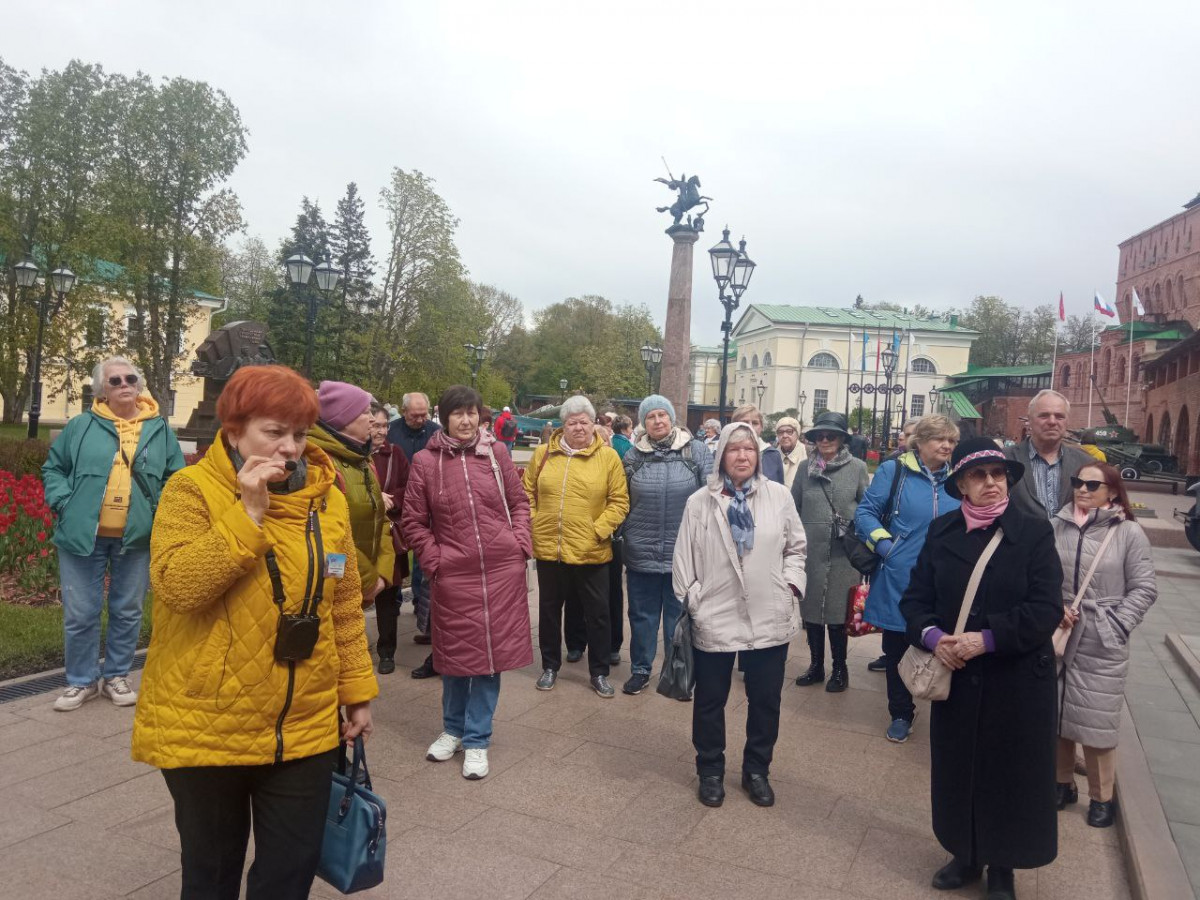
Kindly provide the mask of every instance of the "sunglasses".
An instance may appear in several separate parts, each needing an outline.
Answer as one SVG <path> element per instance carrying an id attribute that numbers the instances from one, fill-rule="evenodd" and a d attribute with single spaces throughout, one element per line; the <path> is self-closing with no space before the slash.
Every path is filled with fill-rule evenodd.
<path id="1" fill-rule="evenodd" d="M 838 440 L 841 436 L 838 432 L 819 431 L 817 432 L 813 432 L 812 437 L 814 442 L 825 441 L 831 441 Z"/>
<path id="2" fill-rule="evenodd" d="M 1073 475 L 1070 479 L 1070 483 L 1073 489 L 1078 489 L 1085 488 L 1089 492 L 1095 492 L 1102 486 L 1108 487 L 1107 482 L 1100 480 L 1089 480 L 1085 481 Z"/>
<path id="3" fill-rule="evenodd" d="M 137 384 L 139 379 L 137 375 L 132 373 L 122 376 L 111 376 L 107 379 L 109 386 L 118 387 L 123 383 L 132 386 Z"/>

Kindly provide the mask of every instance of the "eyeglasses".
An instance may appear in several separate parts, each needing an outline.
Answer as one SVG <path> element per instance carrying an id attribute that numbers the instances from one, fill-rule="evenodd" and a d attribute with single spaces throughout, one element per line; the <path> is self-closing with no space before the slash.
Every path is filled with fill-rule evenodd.
<path id="1" fill-rule="evenodd" d="M 111 376 L 107 379 L 109 386 L 118 387 L 123 383 L 132 386 L 138 384 L 139 378 L 136 374 L 130 373 L 123 376 Z"/>
<path id="2" fill-rule="evenodd" d="M 1087 492 L 1096 492 L 1102 486 L 1108 487 L 1107 482 L 1100 480 L 1083 480 L 1075 476 L 1070 476 L 1070 483 L 1072 488 L 1077 490 L 1086 487 Z"/>
<path id="3" fill-rule="evenodd" d="M 839 439 L 841 435 L 836 432 L 820 431 L 818 432 L 813 432 L 812 437 L 815 442 L 824 441 L 833 441 Z"/>
<path id="4" fill-rule="evenodd" d="M 983 483 L 989 478 L 998 483 L 1006 481 L 1007 475 L 1007 469 L 1003 466 L 992 466 L 986 467 L 980 466 L 976 466 L 966 470 L 964 474 L 967 479 L 974 482 Z"/>

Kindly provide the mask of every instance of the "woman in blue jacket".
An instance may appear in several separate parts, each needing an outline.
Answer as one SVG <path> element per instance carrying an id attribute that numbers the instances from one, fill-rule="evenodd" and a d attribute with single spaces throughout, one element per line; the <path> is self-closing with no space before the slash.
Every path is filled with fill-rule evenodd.
<path id="1" fill-rule="evenodd" d="M 882 629 L 882 647 L 886 660 L 886 677 L 890 724 L 886 732 L 887 739 L 900 744 L 907 740 L 917 711 L 911 695 L 898 674 L 898 664 L 907 648 L 906 623 L 898 608 L 933 518 L 959 508 L 959 501 L 947 494 L 944 483 L 949 473 L 949 461 L 959 438 L 959 430 L 946 416 L 930 415 L 918 420 L 908 450 L 897 459 L 884 462 L 877 471 L 855 514 L 856 533 L 881 559 L 872 577 L 863 619 Z"/>

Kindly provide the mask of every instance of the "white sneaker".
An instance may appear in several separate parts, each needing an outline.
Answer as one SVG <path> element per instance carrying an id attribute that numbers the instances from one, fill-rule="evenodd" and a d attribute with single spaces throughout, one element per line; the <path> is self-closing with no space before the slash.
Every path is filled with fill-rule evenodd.
<path id="1" fill-rule="evenodd" d="M 57 711 L 72 711 L 78 708 L 88 701 L 95 698 L 99 695 L 99 688 L 96 682 L 85 686 L 70 686 L 54 701 L 53 708 Z"/>
<path id="2" fill-rule="evenodd" d="M 101 679 L 100 694 L 109 698 L 115 706 L 122 707 L 132 706 L 136 704 L 138 694 L 129 685 L 126 677 L 115 677 L 107 680 Z"/>
<path id="3" fill-rule="evenodd" d="M 465 754 L 462 771 L 463 777 L 470 780 L 478 780 L 486 777 L 489 773 L 488 756 L 488 750 L 484 748 L 467 748 Z"/>
<path id="4" fill-rule="evenodd" d="M 426 758 L 431 761 L 446 761 L 450 759 L 457 753 L 463 750 L 462 739 L 443 732 L 428 749 Z"/>

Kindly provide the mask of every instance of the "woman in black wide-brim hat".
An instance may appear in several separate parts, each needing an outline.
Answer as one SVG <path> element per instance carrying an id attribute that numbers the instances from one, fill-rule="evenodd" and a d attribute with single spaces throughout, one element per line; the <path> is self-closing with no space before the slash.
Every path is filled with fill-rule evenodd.
<path id="1" fill-rule="evenodd" d="M 962 501 L 960 508 L 934 520 L 900 605 L 911 645 L 932 651 L 953 673 L 949 699 L 933 703 L 930 729 L 932 813 L 934 834 L 954 858 L 933 876 L 933 887 L 949 891 L 980 878 L 987 865 L 989 900 L 1014 899 L 1013 869 L 1042 867 L 1056 858 L 1055 764 L 1056 714 L 1055 663 L 1051 637 L 1062 616 L 1062 572 L 1048 521 L 1026 515 L 1009 502 L 1009 488 L 1023 475 L 1023 464 L 1006 458 L 990 439 L 975 438 L 961 442 L 954 451 L 947 491 Z M 998 528 L 1003 534 L 988 564 L 962 633 L 953 634 L 971 573 Z"/>
<path id="2" fill-rule="evenodd" d="M 861 576 L 851 565 L 842 544 L 841 535 L 853 527 L 855 511 L 870 482 L 865 462 L 851 455 L 847 447 L 849 436 L 846 416 L 838 412 L 822 411 L 804 435 L 816 448 L 799 468 L 792 485 L 792 496 L 805 529 L 808 546 L 806 565 L 807 587 L 800 604 L 803 624 L 810 653 L 810 667 L 795 680 L 800 687 L 825 682 L 825 640 L 828 632 L 832 666 L 825 690 L 832 693 L 845 691 L 848 686 L 847 651 L 848 639 L 844 628 L 849 591 L 860 583 Z"/>

